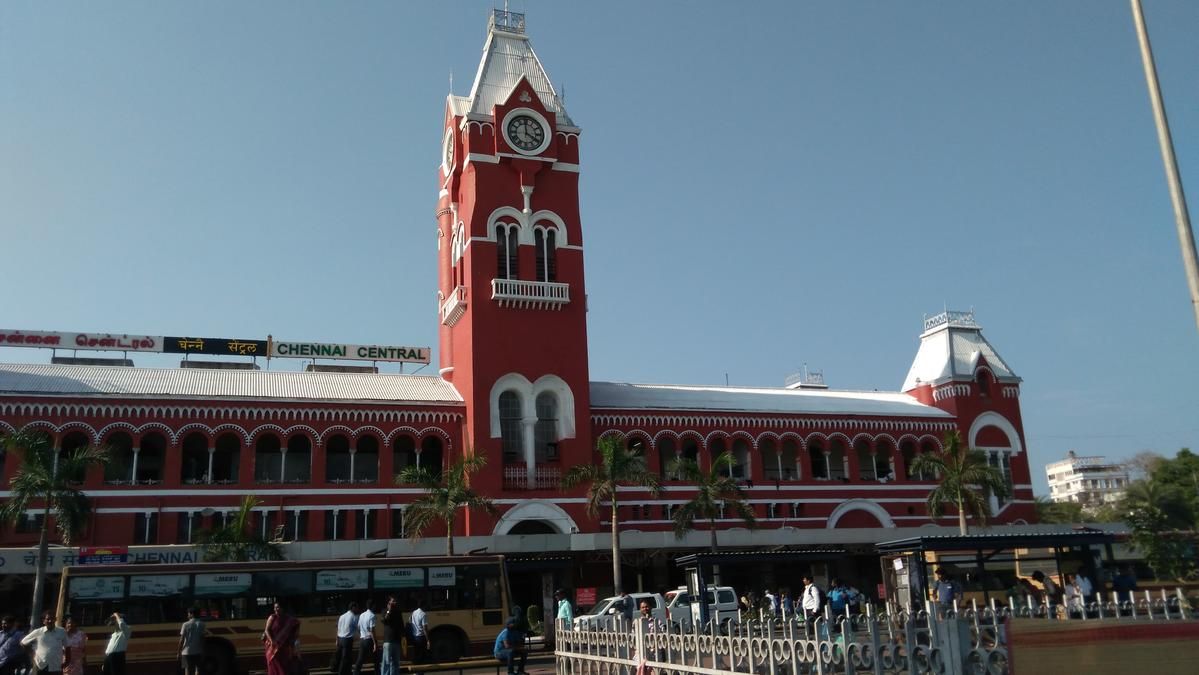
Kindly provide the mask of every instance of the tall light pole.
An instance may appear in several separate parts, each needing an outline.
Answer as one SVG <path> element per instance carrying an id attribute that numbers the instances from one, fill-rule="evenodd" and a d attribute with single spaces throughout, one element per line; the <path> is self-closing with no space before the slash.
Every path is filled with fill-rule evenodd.
<path id="1" fill-rule="evenodd" d="M 1173 145 L 1140 0 L 1130 0 L 1134 22 L 1136 27 L 1146 79 L 1171 199 L 1194 313 L 1199 328 L 1199 262 L 1185 197 L 1173 149 Z"/>

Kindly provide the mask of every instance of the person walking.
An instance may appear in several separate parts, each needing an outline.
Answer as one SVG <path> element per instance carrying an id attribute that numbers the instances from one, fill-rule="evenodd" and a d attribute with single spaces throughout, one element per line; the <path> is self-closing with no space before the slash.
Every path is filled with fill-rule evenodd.
<path id="1" fill-rule="evenodd" d="M 353 657 L 353 642 L 358 629 L 359 609 L 357 602 L 350 602 L 347 611 L 338 617 L 336 637 L 336 645 L 331 668 L 332 675 L 350 675 Z"/>
<path id="2" fill-rule="evenodd" d="M 296 655 L 295 648 L 295 643 L 301 623 L 293 617 L 287 615 L 280 603 L 276 602 L 273 607 L 273 612 L 268 618 L 264 629 L 263 638 L 268 675 L 294 675 Z"/>
<path id="3" fill-rule="evenodd" d="M 504 629 L 497 636 L 493 650 L 493 656 L 499 661 L 507 665 L 507 675 L 527 675 L 525 670 L 527 658 L 527 653 L 524 648 L 524 634 L 519 630 L 515 618 L 509 618 Z M 516 665 L 519 659 L 519 667 Z"/>
<path id="4" fill-rule="evenodd" d="M 634 599 L 629 595 L 627 591 L 622 588 L 619 593 L 621 599 L 621 603 L 618 608 L 625 625 L 630 625 L 633 619 L 635 608 Z"/>
<path id="5" fill-rule="evenodd" d="M 558 589 L 555 593 L 555 597 L 557 601 L 556 619 L 560 627 L 565 621 L 565 629 L 570 630 L 573 624 L 573 608 L 570 602 L 567 598 L 566 592 L 562 589 Z"/>
<path id="6" fill-rule="evenodd" d="M 199 675 L 204 651 L 204 645 L 205 627 L 203 622 L 197 618 L 197 609 L 192 607 L 187 610 L 187 620 L 181 625 L 178 647 L 178 655 L 183 665 L 185 675 Z"/>
<path id="7" fill-rule="evenodd" d="M 358 616 L 358 630 L 359 644 L 358 655 L 353 670 L 353 675 L 361 675 L 363 664 L 369 659 L 374 665 L 375 672 L 379 672 L 379 648 L 376 639 L 376 629 L 377 619 L 374 610 L 375 603 L 372 599 L 367 605 L 363 612 Z"/>
<path id="8" fill-rule="evenodd" d="M 114 611 L 107 623 L 113 626 L 113 630 L 106 645 L 102 671 L 104 675 L 126 675 L 126 654 L 131 633 L 131 629 L 119 611 Z"/>
<path id="9" fill-rule="evenodd" d="M 422 664 L 427 663 L 429 659 L 430 645 L 427 619 L 426 614 L 422 607 L 422 602 L 419 597 L 413 603 L 414 608 L 409 617 L 409 633 L 412 664 Z"/>
<path id="10" fill-rule="evenodd" d="M 843 584 L 840 578 L 835 577 L 831 579 L 827 597 L 827 601 L 833 617 L 833 620 L 836 621 L 847 613 L 849 601 L 849 595 L 848 590 Z"/>
<path id="11" fill-rule="evenodd" d="M 934 596 L 943 617 L 947 611 L 954 610 L 954 602 L 961 599 L 963 593 L 960 585 L 949 575 L 948 571 L 943 568 L 938 568 L 935 573 L 938 578 L 933 587 Z"/>
<path id="12" fill-rule="evenodd" d="M 87 635 L 79 629 L 72 615 L 66 615 L 63 622 L 66 633 L 64 644 L 63 667 L 63 675 L 84 675 L 86 667 L 86 653 Z"/>
<path id="13" fill-rule="evenodd" d="M 6 615 L 0 622 L 0 675 L 15 675 L 18 669 L 24 665 L 25 657 L 24 647 L 20 644 L 25 633 L 19 629 L 15 615 Z"/>
<path id="14" fill-rule="evenodd" d="M 788 592 L 784 590 L 780 590 L 780 604 L 783 618 L 793 617 L 795 612 L 794 601 Z"/>
<path id="15" fill-rule="evenodd" d="M 56 626 L 54 615 L 46 611 L 42 616 L 42 626 L 29 632 L 19 643 L 26 647 L 32 646 L 34 651 L 32 660 L 36 675 L 57 675 L 62 673 L 66 639 L 66 631 L 60 627 Z"/>
<path id="16" fill-rule="evenodd" d="M 401 611 L 394 596 L 389 596 L 381 619 L 383 644 L 382 649 L 382 675 L 398 675 L 398 671 L 401 661 L 401 645 L 404 623 Z"/>
<path id="17" fill-rule="evenodd" d="M 778 614 L 778 601 L 775 595 L 768 589 L 764 591 L 763 597 L 765 602 L 767 613 L 773 616 Z"/>
<path id="18" fill-rule="evenodd" d="M 803 593 L 801 601 L 801 607 L 804 613 L 805 621 L 808 625 L 812 625 L 814 621 L 818 618 L 823 608 L 825 597 L 824 593 L 816 584 L 811 574 L 806 574 L 802 578 L 805 587 Z"/>

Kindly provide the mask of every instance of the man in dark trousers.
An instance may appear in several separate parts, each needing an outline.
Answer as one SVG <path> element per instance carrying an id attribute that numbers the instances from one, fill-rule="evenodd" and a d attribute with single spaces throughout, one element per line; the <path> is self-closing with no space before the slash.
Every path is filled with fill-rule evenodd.
<path id="1" fill-rule="evenodd" d="M 358 655 L 353 671 L 353 675 L 361 675 L 363 664 L 369 659 L 373 664 L 375 673 L 379 673 L 379 645 L 376 638 L 377 619 L 374 612 L 375 600 L 369 600 L 366 608 L 358 617 L 359 648 Z"/>
<path id="2" fill-rule="evenodd" d="M 350 602 L 347 611 L 338 618 L 336 640 L 336 647 L 331 670 L 334 675 L 350 675 L 353 658 L 353 641 L 358 629 L 358 602 Z"/>

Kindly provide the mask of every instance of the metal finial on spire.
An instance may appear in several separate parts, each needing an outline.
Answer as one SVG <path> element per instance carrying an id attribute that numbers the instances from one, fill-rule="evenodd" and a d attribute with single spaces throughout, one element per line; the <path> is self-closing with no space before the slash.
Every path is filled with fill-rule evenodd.
<path id="1" fill-rule="evenodd" d="M 452 95 L 453 91 L 453 70 L 451 69 L 449 73 L 449 91 Z"/>

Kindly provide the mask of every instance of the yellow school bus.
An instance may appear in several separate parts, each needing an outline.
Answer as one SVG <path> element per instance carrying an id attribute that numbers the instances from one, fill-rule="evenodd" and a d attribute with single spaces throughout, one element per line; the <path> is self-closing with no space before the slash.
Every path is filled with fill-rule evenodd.
<path id="1" fill-rule="evenodd" d="M 224 563 L 109 565 L 73 566 L 62 571 L 57 616 L 71 615 L 88 637 L 87 660 L 93 666 L 101 664 L 112 627 L 106 623 L 115 610 L 121 611 L 133 631 L 126 654 L 130 675 L 175 672 L 180 627 L 192 606 L 207 628 L 203 674 L 224 675 L 265 668 L 262 638 L 266 620 L 276 601 L 300 621 L 299 650 L 310 670 L 326 672 L 335 647 L 337 618 L 355 601 L 361 609 L 373 602 L 380 613 L 389 596 L 394 596 L 406 622 L 417 601 L 426 610 L 433 661 L 455 661 L 464 656 L 490 653 L 494 640 L 509 613 L 509 588 L 503 556 L 489 555 Z M 404 662 L 410 662 L 406 644 Z"/>

